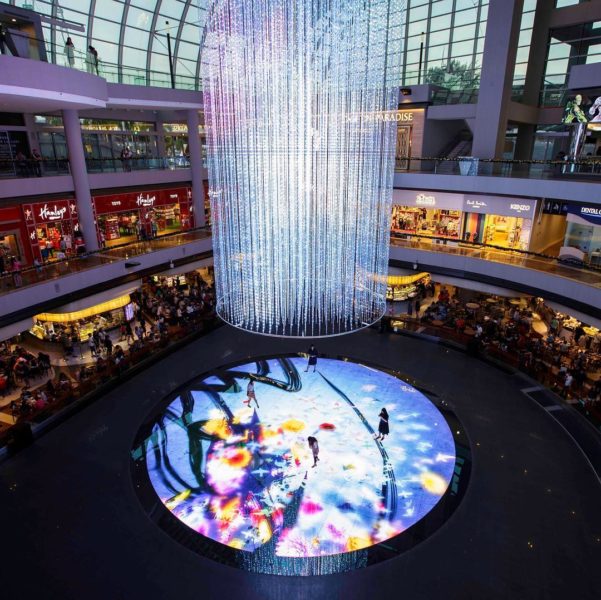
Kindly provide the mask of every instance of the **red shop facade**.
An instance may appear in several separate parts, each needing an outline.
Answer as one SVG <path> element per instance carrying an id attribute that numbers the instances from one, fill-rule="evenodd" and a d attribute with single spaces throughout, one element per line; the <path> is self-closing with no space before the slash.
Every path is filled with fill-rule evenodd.
<path id="1" fill-rule="evenodd" d="M 43 262 L 56 258 L 62 258 L 61 254 L 70 255 L 84 248 L 83 240 L 78 220 L 77 207 L 74 198 L 64 200 L 55 200 L 38 203 L 26 203 L 21 206 L 24 224 L 27 232 L 27 237 L 33 258 L 37 258 Z"/>
<path id="2" fill-rule="evenodd" d="M 25 265 L 31 265 L 33 258 L 31 247 L 29 243 L 27 229 L 24 222 L 23 213 L 20 205 L 14 205 L 12 206 L 0 207 L 0 249 L 7 262 L 4 264 L 10 264 L 11 258 L 19 258 L 20 262 Z"/>
<path id="3" fill-rule="evenodd" d="M 99 242 L 109 245 L 117 245 L 139 239 L 147 239 L 180 231 L 184 231 L 194 227 L 194 223 L 191 190 L 188 186 L 175 188 L 134 191 L 94 196 L 93 204 Z"/>

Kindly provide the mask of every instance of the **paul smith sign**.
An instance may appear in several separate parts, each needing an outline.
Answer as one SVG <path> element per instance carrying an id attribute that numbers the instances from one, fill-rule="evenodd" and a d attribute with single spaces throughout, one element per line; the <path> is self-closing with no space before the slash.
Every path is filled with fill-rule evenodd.
<path id="1" fill-rule="evenodd" d="M 46 221 L 53 221 L 60 220 L 64 219 L 65 214 L 67 211 L 67 207 L 58 208 L 55 204 L 53 208 L 48 208 L 48 204 L 44 204 L 39 213 L 39 218 Z"/>

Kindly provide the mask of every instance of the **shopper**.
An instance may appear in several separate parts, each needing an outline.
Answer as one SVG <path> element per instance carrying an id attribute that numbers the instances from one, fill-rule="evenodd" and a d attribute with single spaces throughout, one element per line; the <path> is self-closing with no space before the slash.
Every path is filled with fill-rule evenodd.
<path id="1" fill-rule="evenodd" d="M 34 172 L 37 177 L 42 177 L 42 168 L 43 158 L 38 150 L 35 147 L 32 151 L 32 157 Z"/>
<path id="2" fill-rule="evenodd" d="M 316 349 L 314 345 L 312 344 L 309 349 L 308 354 L 309 356 L 307 366 L 304 372 L 307 372 L 312 365 L 315 373 L 316 369 L 318 354 Z"/>
<path id="3" fill-rule="evenodd" d="M 98 75 L 98 54 L 95 48 L 92 45 L 88 46 L 88 51 L 86 55 L 86 68 L 87 72 L 93 74 Z"/>
<path id="4" fill-rule="evenodd" d="M 21 264 L 18 258 L 14 257 L 12 262 L 12 266 L 13 282 L 15 287 L 21 287 L 22 283 L 21 268 Z"/>
<path id="5" fill-rule="evenodd" d="M 314 468 L 319 460 L 319 447 L 318 442 L 316 438 L 312 436 L 308 436 L 308 444 L 310 449 L 311 449 L 314 461 L 312 468 Z"/>
<path id="6" fill-rule="evenodd" d="M 71 37 L 67 37 L 64 50 L 67 60 L 67 65 L 73 69 L 75 62 L 75 48 Z"/>
<path id="7" fill-rule="evenodd" d="M 258 401 L 257 401 L 254 389 L 254 383 L 252 378 L 251 378 L 247 386 L 247 399 L 243 402 L 246 404 L 250 407 L 251 404 L 253 399 L 258 409 L 259 408 Z"/>
<path id="8" fill-rule="evenodd" d="M 94 338 L 91 334 L 88 338 L 88 345 L 90 350 L 90 354 L 91 358 L 95 358 L 97 354 L 96 345 Z"/>
<path id="9" fill-rule="evenodd" d="M 127 145 L 122 150 L 120 155 L 120 159 L 122 162 L 124 172 L 131 172 L 131 166 L 130 162 L 133 155 L 131 151 Z"/>
<path id="10" fill-rule="evenodd" d="M 389 416 L 387 410 L 383 407 L 378 416 L 379 416 L 378 434 L 375 439 L 383 441 L 389 433 Z"/>

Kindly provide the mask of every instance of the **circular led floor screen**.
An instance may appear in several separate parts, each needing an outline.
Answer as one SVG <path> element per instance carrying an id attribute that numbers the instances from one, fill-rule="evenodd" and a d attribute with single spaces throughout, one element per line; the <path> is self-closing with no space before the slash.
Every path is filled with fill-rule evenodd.
<path id="1" fill-rule="evenodd" d="M 155 514 L 158 495 L 161 525 L 190 547 L 211 558 L 255 572 L 296 575 L 339 572 L 362 567 L 407 548 L 402 539 L 411 530 L 414 543 L 435 527 L 419 527 L 449 493 L 454 474 L 459 474 L 457 446 L 447 418 L 424 394 L 393 374 L 352 361 L 320 358 L 314 367 L 305 358 L 292 356 L 260 359 L 219 369 L 182 388 L 141 430 L 132 453 L 134 476 L 140 489 L 146 489 L 147 511 Z"/>

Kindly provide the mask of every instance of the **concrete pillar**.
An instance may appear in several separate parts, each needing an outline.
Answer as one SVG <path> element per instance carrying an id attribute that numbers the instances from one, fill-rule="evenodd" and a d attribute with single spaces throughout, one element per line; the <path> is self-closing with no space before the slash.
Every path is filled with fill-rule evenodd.
<path id="1" fill-rule="evenodd" d="M 69 156 L 69 163 L 75 191 L 79 221 L 85 243 L 86 251 L 99 250 L 98 238 L 92 205 L 92 201 L 87 171 L 78 111 L 73 109 L 62 110 L 63 121 Z"/>
<path id="2" fill-rule="evenodd" d="M 164 125 L 162 118 L 157 118 L 155 125 L 155 129 L 157 133 L 157 154 L 159 158 L 165 160 L 166 158 L 166 153 L 165 134 L 163 125 Z"/>
<path id="3" fill-rule="evenodd" d="M 502 157 L 507 125 L 507 114 L 511 97 L 513 77 L 523 5 L 523 0 L 490 0 L 482 65 L 482 73 L 477 108 L 472 155 L 481 158 L 498 158 Z"/>
<path id="4" fill-rule="evenodd" d="M 188 142 L 188 147 L 190 155 L 190 159 L 192 180 L 192 198 L 194 210 L 195 226 L 200 227 L 206 224 L 204 204 L 205 198 L 204 184 L 202 174 L 202 155 L 200 139 L 198 132 L 200 121 L 197 109 L 187 110 Z"/>
<path id="5" fill-rule="evenodd" d="M 538 0 L 535 15 L 530 47 L 527 70 L 521 102 L 531 106 L 538 106 L 540 93 L 543 86 L 545 68 L 547 59 L 549 31 L 551 17 L 555 8 L 555 0 Z M 518 160 L 531 160 L 536 134 L 536 124 L 519 124 L 514 158 Z"/>

